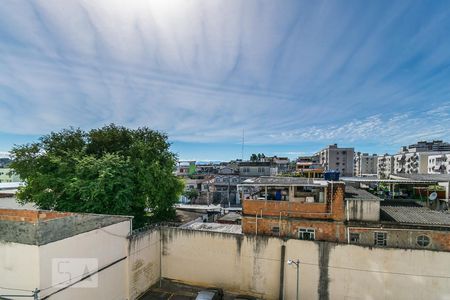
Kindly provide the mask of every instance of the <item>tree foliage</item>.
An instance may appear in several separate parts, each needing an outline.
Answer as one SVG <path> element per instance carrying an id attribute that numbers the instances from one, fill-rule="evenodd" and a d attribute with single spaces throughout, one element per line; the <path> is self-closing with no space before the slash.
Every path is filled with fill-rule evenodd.
<path id="1" fill-rule="evenodd" d="M 253 153 L 250 157 L 250 161 L 255 162 L 260 161 L 266 157 L 264 153 L 260 153 L 256 154 Z"/>
<path id="2" fill-rule="evenodd" d="M 134 130 L 112 124 L 107 126 L 87 132 L 73 128 L 51 133 L 40 138 L 38 142 L 14 147 L 11 152 L 13 159 L 11 166 L 27 184 L 19 190 L 18 198 L 22 203 L 33 202 L 40 208 L 64 211 L 131 215 L 135 216 L 135 223 L 142 223 L 148 208 L 156 219 L 161 220 L 172 219 L 175 215 L 173 205 L 183 190 L 183 183 L 173 175 L 176 157 L 170 150 L 166 135 L 145 127 Z"/>
<path id="3" fill-rule="evenodd" d="M 197 189 L 191 188 L 193 189 L 189 189 L 185 191 L 184 191 L 183 195 L 188 198 L 191 202 L 199 197 L 199 193 Z"/>

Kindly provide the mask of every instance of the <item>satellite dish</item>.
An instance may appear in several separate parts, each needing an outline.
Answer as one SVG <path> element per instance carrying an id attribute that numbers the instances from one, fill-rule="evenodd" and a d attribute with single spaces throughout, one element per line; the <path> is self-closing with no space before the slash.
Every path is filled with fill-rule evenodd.
<path id="1" fill-rule="evenodd" d="M 428 197 L 430 201 L 433 201 L 437 199 L 437 193 L 436 192 L 432 192 L 429 196 L 430 197 Z"/>

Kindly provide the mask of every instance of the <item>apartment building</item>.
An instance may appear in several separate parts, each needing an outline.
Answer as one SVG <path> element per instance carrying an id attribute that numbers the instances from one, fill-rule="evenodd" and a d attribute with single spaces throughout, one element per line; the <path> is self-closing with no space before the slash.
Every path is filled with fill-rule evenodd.
<path id="1" fill-rule="evenodd" d="M 377 174 L 378 178 L 389 178 L 390 175 L 393 174 L 394 170 L 394 159 L 393 155 L 385 154 L 381 156 L 378 156 L 377 161 Z"/>
<path id="2" fill-rule="evenodd" d="M 393 174 L 426 174 L 428 170 L 427 171 L 428 163 L 428 156 L 431 155 L 427 152 L 409 152 L 405 153 L 398 154 L 393 156 L 394 160 L 394 170 Z"/>
<path id="3" fill-rule="evenodd" d="M 435 154 L 437 155 L 432 155 L 428 156 L 428 174 L 450 174 L 450 154 Z"/>
<path id="4" fill-rule="evenodd" d="M 325 171 L 332 170 L 339 171 L 342 176 L 353 176 L 354 168 L 354 148 L 339 148 L 337 144 L 332 144 L 315 154 L 319 157 L 319 161 Z"/>
<path id="5" fill-rule="evenodd" d="M 377 154 L 374 154 L 370 155 L 367 153 L 356 152 L 354 158 L 354 176 L 358 176 L 371 175 L 377 174 L 377 170 L 378 158 Z"/>
<path id="6" fill-rule="evenodd" d="M 304 156 L 298 158 L 296 164 L 296 174 L 303 177 L 310 178 L 319 178 L 323 177 L 324 169 L 320 163 L 319 162 L 319 157 L 317 156 Z"/>
<path id="7" fill-rule="evenodd" d="M 404 146 L 400 149 L 400 153 L 415 152 L 442 152 L 446 151 L 450 152 L 450 143 L 444 142 L 441 140 L 435 140 L 430 142 L 424 141 L 420 141 L 415 144 L 412 144 L 408 146 Z"/>

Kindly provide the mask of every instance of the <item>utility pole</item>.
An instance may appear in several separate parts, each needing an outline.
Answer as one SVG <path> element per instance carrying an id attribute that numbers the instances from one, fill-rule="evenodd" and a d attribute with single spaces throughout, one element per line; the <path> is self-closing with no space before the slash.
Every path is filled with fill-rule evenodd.
<path id="1" fill-rule="evenodd" d="M 287 264 L 290 265 L 294 264 L 296 267 L 297 274 L 296 291 L 296 300 L 299 300 L 299 271 L 300 263 L 299 259 L 295 260 L 288 260 Z"/>

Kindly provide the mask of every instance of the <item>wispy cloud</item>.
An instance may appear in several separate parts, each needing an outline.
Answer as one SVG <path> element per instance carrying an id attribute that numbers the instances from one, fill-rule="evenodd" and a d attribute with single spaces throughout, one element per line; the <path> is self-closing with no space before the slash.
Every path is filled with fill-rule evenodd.
<path id="1" fill-rule="evenodd" d="M 450 79 L 450 42 L 446 28 L 450 27 L 449 4 L 445 2 L 378 1 L 374 2 L 284 1 L 280 2 L 238 1 L 131 0 L 125 3 L 119 0 L 24 1 L 14 0 L 0 7 L 0 132 L 19 134 L 40 134 L 72 125 L 89 128 L 112 122 L 134 127 L 144 125 L 168 132 L 173 141 L 214 143 L 219 142 L 239 143 L 244 127 L 247 142 L 255 144 L 296 144 L 307 141 L 320 143 L 335 140 L 351 143 L 392 143 L 411 142 L 419 138 L 448 138 Z"/>

